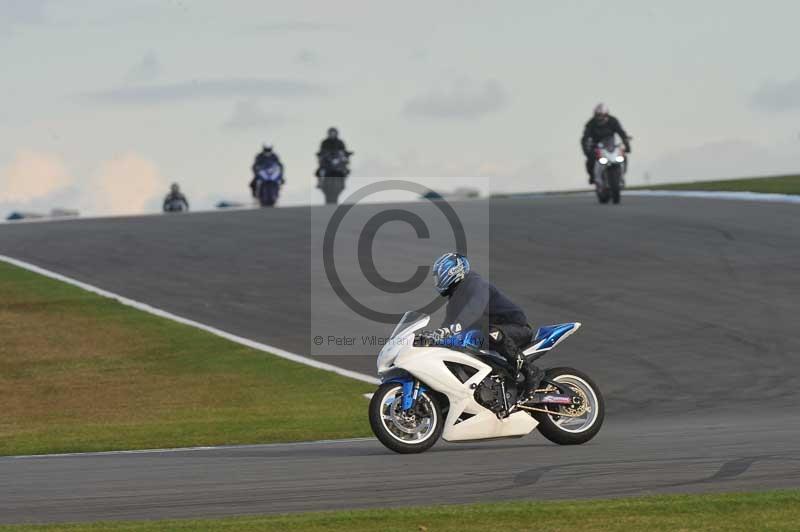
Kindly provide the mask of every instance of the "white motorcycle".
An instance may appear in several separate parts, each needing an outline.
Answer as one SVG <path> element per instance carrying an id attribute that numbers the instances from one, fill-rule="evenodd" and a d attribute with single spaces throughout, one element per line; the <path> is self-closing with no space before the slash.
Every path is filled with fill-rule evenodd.
<path id="1" fill-rule="evenodd" d="M 497 351 L 435 345 L 430 334 L 421 330 L 430 322 L 430 316 L 408 311 L 403 317 L 378 355 L 377 366 L 382 383 L 372 397 L 369 408 L 370 423 L 375 436 L 388 448 L 399 453 L 418 453 L 429 449 L 441 437 L 446 441 L 459 442 L 523 436 L 537 428 L 547 439 L 558 444 L 581 444 L 590 440 L 599 432 L 604 416 L 604 401 L 595 383 L 581 371 L 566 367 L 548 369 L 542 382 L 531 398 L 521 399 L 518 391 L 523 379 Z M 522 352 L 532 361 L 548 352 L 580 327 L 580 322 L 540 327 L 529 345 Z"/>
<path id="2" fill-rule="evenodd" d="M 623 145 L 617 144 L 612 139 L 604 143 L 600 142 L 595 149 L 594 183 L 598 200 L 601 204 L 606 204 L 610 200 L 615 204 L 620 203 L 621 191 L 625 185 L 624 177 L 627 169 L 627 155 Z"/>

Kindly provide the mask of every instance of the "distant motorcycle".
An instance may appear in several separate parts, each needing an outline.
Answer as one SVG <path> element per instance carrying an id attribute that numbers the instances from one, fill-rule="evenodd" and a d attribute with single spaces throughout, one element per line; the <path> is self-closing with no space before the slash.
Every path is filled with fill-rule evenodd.
<path id="1" fill-rule="evenodd" d="M 344 189 L 344 182 L 350 171 L 349 167 L 350 157 L 353 153 L 348 151 L 340 150 L 321 152 L 317 154 L 319 165 L 319 169 L 317 175 L 319 179 L 318 186 L 322 191 L 325 197 L 325 204 L 334 204 L 338 203 L 338 197 Z"/>
<path id="2" fill-rule="evenodd" d="M 417 453 L 427 450 L 441 437 L 447 441 L 467 441 L 524 436 L 536 428 L 550 441 L 563 445 L 582 444 L 592 439 L 600 430 L 604 417 L 604 401 L 600 391 L 589 376 L 573 368 L 563 367 L 547 369 L 542 383 L 531 398 L 521 396 L 518 368 L 510 366 L 506 359 L 495 351 L 473 348 L 448 347 L 436 343 L 430 332 L 421 331 L 430 321 L 429 315 L 409 311 L 402 318 L 378 355 L 377 363 L 381 384 L 373 395 L 369 407 L 370 425 L 377 438 L 388 448 L 399 453 Z M 546 354 L 582 325 L 575 322 L 541 327 L 522 351 L 531 362 Z"/>
<path id="3" fill-rule="evenodd" d="M 171 195 L 166 198 L 163 204 L 163 212 L 167 213 L 186 212 L 189 210 L 188 203 L 183 195 Z"/>
<path id="4" fill-rule="evenodd" d="M 260 206 L 265 207 L 270 207 L 274 206 L 278 198 L 281 185 L 284 183 L 282 166 L 276 162 L 272 162 L 264 166 L 256 169 L 255 176 L 251 184 L 251 188 L 253 195 L 259 202 Z"/>
<path id="5" fill-rule="evenodd" d="M 615 144 L 613 138 L 605 142 L 598 143 L 595 148 L 594 182 L 598 201 L 602 204 L 606 204 L 610 200 L 615 204 L 619 204 L 621 190 L 625 184 L 624 178 L 627 167 L 627 156 L 623 144 Z"/>

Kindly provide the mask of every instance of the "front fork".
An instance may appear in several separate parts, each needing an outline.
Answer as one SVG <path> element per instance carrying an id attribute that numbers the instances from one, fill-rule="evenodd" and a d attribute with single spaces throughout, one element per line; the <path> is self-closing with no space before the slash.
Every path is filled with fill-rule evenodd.
<path id="1" fill-rule="evenodd" d="M 426 391 L 427 389 L 420 381 L 409 375 L 408 376 L 394 377 L 386 380 L 384 383 L 395 382 L 402 386 L 402 411 L 407 412 L 414 407 L 420 394 Z"/>

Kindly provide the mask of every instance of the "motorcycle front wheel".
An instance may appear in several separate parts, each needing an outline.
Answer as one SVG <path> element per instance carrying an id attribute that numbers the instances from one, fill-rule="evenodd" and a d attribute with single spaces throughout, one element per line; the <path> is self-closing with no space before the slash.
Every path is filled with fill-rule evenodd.
<path id="1" fill-rule="evenodd" d="M 420 453 L 432 447 L 440 437 L 444 426 L 444 418 L 441 407 L 435 397 L 424 392 L 420 393 L 414 406 L 407 413 L 402 410 L 403 386 L 397 383 L 385 383 L 380 386 L 371 399 L 369 407 L 369 420 L 373 432 L 380 442 L 392 451 L 403 454 Z"/>
<path id="2" fill-rule="evenodd" d="M 616 204 L 620 203 L 621 195 L 621 183 L 622 169 L 621 165 L 616 165 L 608 169 L 607 173 L 608 181 L 612 203 Z"/>
<path id="3" fill-rule="evenodd" d="M 278 183 L 274 182 L 265 182 L 267 183 L 262 183 L 259 189 L 259 199 L 261 207 L 273 207 L 278 199 L 279 189 Z"/>
<path id="4" fill-rule="evenodd" d="M 598 187 L 596 190 L 597 199 L 600 204 L 607 204 L 610 199 L 610 193 L 607 188 L 603 189 Z"/>
<path id="5" fill-rule="evenodd" d="M 553 413 L 534 412 L 530 414 L 539 422 L 538 429 L 542 435 L 552 442 L 562 445 L 573 445 L 586 443 L 598 434 L 604 419 L 604 400 L 597 386 L 588 375 L 573 368 L 565 367 L 547 369 L 545 379 L 571 388 L 574 393 L 582 399 L 581 403 L 576 405 L 548 405 L 544 407 Z"/>

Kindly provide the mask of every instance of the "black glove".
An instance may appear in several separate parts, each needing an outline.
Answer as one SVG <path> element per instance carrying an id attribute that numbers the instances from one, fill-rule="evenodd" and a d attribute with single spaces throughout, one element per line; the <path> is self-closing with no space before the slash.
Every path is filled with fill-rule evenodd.
<path id="1" fill-rule="evenodd" d="M 434 340 L 437 342 L 439 342 L 450 336 L 452 334 L 449 328 L 439 328 L 432 332 Z"/>
<path id="2" fill-rule="evenodd" d="M 419 347 L 427 347 L 435 345 L 436 341 L 434 337 L 434 331 L 420 331 L 415 337 L 414 342 L 414 346 Z"/>

